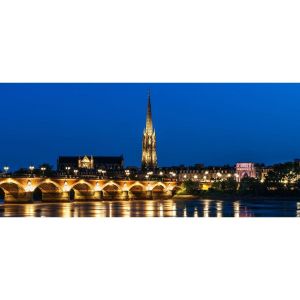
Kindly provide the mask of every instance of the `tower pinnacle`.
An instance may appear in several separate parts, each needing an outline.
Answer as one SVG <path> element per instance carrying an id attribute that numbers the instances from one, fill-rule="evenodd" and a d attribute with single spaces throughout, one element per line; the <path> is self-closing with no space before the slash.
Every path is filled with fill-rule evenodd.
<path id="1" fill-rule="evenodd" d="M 147 111 L 146 126 L 146 130 L 148 133 L 152 133 L 153 131 L 152 113 L 151 106 L 151 96 L 150 91 L 149 89 L 148 96 L 148 104 Z"/>

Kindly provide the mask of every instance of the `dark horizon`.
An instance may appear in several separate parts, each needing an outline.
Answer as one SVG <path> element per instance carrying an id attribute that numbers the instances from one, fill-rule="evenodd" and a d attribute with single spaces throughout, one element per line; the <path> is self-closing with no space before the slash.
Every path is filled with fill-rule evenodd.
<path id="1" fill-rule="evenodd" d="M 83 155 L 117 156 L 124 155 L 126 166 L 140 166 L 142 151 L 142 135 L 146 120 L 147 95 L 150 87 L 154 127 L 157 134 L 157 143 L 158 163 L 160 167 L 182 165 L 190 166 L 201 163 L 207 166 L 233 165 L 238 162 L 248 162 L 263 163 L 267 165 L 293 160 L 300 157 L 299 125 L 298 121 L 300 110 L 300 84 L 159 84 L 0 84 L 0 96 L 2 107 L 2 146 L 0 150 L 0 169 L 7 164 L 13 169 L 49 163 L 55 167 L 58 156 Z"/>

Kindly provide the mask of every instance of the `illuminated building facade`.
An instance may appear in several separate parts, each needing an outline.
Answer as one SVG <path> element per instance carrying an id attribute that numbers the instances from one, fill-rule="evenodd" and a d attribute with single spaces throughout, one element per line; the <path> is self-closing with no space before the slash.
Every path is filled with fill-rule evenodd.
<path id="1" fill-rule="evenodd" d="M 93 172 L 93 171 L 97 172 L 99 169 L 108 170 L 122 170 L 124 167 L 124 160 L 123 156 L 113 156 L 109 157 L 99 156 L 89 156 L 62 156 L 58 158 L 57 167 L 57 171 L 65 171 L 67 167 L 71 170 L 77 170 L 81 171 L 84 170 Z"/>
<path id="2" fill-rule="evenodd" d="M 238 180 L 240 181 L 242 179 L 246 177 L 257 178 L 257 175 L 256 168 L 254 163 L 237 163 L 236 166 L 236 172 L 238 176 Z"/>
<path id="3" fill-rule="evenodd" d="M 154 129 L 153 126 L 152 116 L 151 105 L 150 93 L 149 92 L 148 99 L 148 105 L 147 112 L 146 127 L 143 134 L 142 155 L 142 169 L 145 170 L 152 170 L 157 168 L 157 161 L 156 140 L 156 134 Z"/>

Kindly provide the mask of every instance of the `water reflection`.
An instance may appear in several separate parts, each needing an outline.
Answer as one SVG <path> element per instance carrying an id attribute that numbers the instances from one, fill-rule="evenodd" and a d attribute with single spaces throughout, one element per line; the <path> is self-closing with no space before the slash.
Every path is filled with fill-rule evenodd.
<path id="1" fill-rule="evenodd" d="M 219 200 L 216 204 L 216 216 L 219 218 L 223 217 L 223 212 L 222 214 L 223 207 L 223 203 L 220 201 Z"/>
<path id="2" fill-rule="evenodd" d="M 238 201 L 234 202 L 234 216 L 235 218 L 239 218 L 240 216 L 240 203 L 241 202 Z"/>
<path id="3" fill-rule="evenodd" d="M 198 207 L 195 206 L 194 213 L 194 217 L 197 218 L 199 217 L 198 211 Z"/>
<path id="4" fill-rule="evenodd" d="M 190 217 L 194 218 L 205 217 L 215 217 L 219 218 L 226 217 L 233 217 L 237 218 L 244 217 L 252 217 L 256 216 L 261 217 L 300 217 L 300 201 L 296 201 L 275 199 L 276 200 L 266 200 L 262 201 L 252 200 L 246 201 L 197 200 L 188 201 L 186 200 L 150 200 L 114 201 L 84 202 L 60 203 L 44 203 L 22 204 L 0 204 L 0 217 L 61 217 L 65 218 L 76 217 L 84 217 L 109 218 L 120 217 L 124 218 L 135 217 Z"/>
<path id="5" fill-rule="evenodd" d="M 210 210 L 209 212 L 210 206 L 210 200 L 204 200 L 203 215 L 203 216 L 207 218 L 208 217 L 210 216 Z"/>

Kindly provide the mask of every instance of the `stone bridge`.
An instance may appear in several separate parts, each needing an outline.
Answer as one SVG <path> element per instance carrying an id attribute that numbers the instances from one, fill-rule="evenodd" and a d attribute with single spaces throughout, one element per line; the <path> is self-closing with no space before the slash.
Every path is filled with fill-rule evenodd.
<path id="1" fill-rule="evenodd" d="M 180 189 L 180 185 L 176 182 L 142 181 L 120 180 L 81 179 L 71 178 L 0 178 L 0 197 L 6 202 L 30 202 L 34 201 L 57 202 L 93 200 L 119 200 L 142 199 L 157 199 L 161 198 L 165 199 L 170 198 Z"/>

